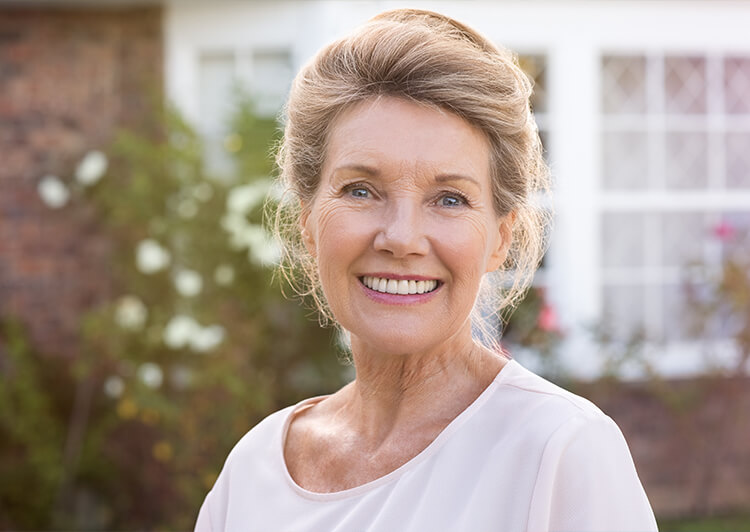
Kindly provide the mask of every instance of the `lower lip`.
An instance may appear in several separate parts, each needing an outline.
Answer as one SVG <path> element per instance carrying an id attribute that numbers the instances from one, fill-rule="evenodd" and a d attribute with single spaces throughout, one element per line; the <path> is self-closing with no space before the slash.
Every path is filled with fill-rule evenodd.
<path id="1" fill-rule="evenodd" d="M 443 284 L 439 284 L 437 288 L 430 292 L 421 294 L 407 294 L 403 295 L 386 293 L 380 292 L 369 288 L 360 281 L 358 281 L 366 296 L 377 302 L 390 305 L 409 305 L 423 303 L 428 301 L 434 297 L 442 288 Z"/>

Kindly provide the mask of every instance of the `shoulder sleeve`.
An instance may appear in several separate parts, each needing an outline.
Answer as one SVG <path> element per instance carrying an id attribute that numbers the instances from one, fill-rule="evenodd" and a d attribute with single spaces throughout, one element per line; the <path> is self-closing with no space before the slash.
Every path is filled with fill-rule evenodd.
<path id="1" fill-rule="evenodd" d="M 545 447 L 530 508 L 529 523 L 529 532 L 651 532 L 657 530 L 655 518 L 638 476 L 626 442 L 619 428 L 610 418 L 599 412 L 598 415 L 588 415 L 572 418 L 554 433 Z"/>
<path id="2" fill-rule="evenodd" d="M 213 532 L 213 528 L 211 522 L 210 510 L 209 506 L 210 506 L 211 493 L 210 491 L 200 509 L 194 529 L 194 532 Z"/>

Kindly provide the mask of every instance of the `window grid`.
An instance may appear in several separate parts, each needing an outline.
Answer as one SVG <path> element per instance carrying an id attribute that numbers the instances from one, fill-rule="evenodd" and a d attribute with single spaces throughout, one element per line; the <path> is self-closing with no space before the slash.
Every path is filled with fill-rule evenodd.
<path id="1" fill-rule="evenodd" d="M 698 261 L 716 265 L 724 252 L 724 244 L 712 235 L 712 228 L 733 215 L 730 211 L 743 199 L 731 198 L 735 191 L 750 196 L 750 154 L 750 121 L 750 90 L 743 94 L 744 87 L 750 88 L 750 58 L 729 57 L 719 54 L 702 55 L 688 54 L 604 55 L 602 59 L 602 204 L 602 284 L 603 318 L 610 320 L 616 335 L 624 339 L 640 331 L 655 341 L 690 340 L 691 332 L 674 318 L 685 303 L 680 289 L 687 263 Z M 732 101 L 727 98 L 726 89 L 732 91 Z M 695 201 L 697 195 L 710 201 Z"/>

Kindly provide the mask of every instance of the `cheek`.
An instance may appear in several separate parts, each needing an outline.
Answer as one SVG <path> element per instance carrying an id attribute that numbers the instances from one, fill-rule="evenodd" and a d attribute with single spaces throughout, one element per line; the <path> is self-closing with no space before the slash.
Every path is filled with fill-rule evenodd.
<path id="1" fill-rule="evenodd" d="M 477 217 L 471 217 L 464 220 L 459 224 L 451 223 L 441 227 L 440 234 L 438 238 L 444 253 L 450 253 L 452 263 L 460 265 L 459 271 L 466 277 L 473 277 L 484 273 L 484 268 L 490 253 L 490 240 L 486 224 Z"/>
<path id="2" fill-rule="evenodd" d="M 315 235 L 318 266 L 322 273 L 333 268 L 347 265 L 346 257 L 353 254 L 365 244 L 367 236 L 367 220 L 350 209 L 323 203 L 317 210 L 315 221 Z"/>

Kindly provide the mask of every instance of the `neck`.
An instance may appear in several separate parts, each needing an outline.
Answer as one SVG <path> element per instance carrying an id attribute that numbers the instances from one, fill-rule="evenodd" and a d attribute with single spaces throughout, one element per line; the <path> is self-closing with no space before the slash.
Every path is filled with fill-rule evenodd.
<path id="1" fill-rule="evenodd" d="M 347 398 L 345 410 L 351 426 L 364 437 L 374 442 L 383 441 L 403 430 L 408 431 L 418 429 L 419 424 L 447 424 L 469 405 L 489 385 L 505 363 L 504 358 L 474 343 L 469 327 L 448 341 L 419 353 L 386 354 L 352 336 L 352 351 L 357 374 L 356 380 L 346 388 Z"/>

